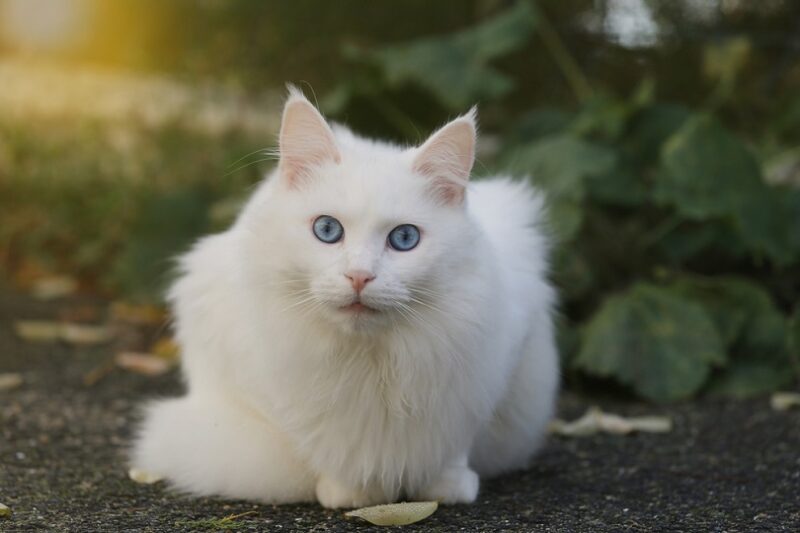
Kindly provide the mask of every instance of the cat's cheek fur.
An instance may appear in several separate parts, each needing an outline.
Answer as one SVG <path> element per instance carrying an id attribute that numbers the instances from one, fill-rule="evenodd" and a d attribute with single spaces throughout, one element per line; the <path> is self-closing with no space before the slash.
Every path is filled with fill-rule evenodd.
<path id="1" fill-rule="evenodd" d="M 555 294 L 546 279 L 547 243 L 538 230 L 542 201 L 525 185 L 504 178 L 480 182 L 466 190 L 465 206 L 443 206 L 429 200 L 430 186 L 411 167 L 417 152 L 357 138 L 346 130 L 334 128 L 338 161 L 317 166 L 302 184 L 288 187 L 276 173 L 261 185 L 233 227 L 227 232 L 201 240 L 181 261 L 181 274 L 170 293 L 188 393 L 183 398 L 157 401 L 148 407 L 131 455 L 133 466 L 163 476 L 181 491 L 278 503 L 315 500 L 330 508 L 396 501 L 399 497 L 433 499 L 449 503 L 474 501 L 479 478 L 525 467 L 542 440 L 558 387 L 557 359 L 551 314 Z M 404 313 L 386 307 L 366 328 L 352 327 L 357 318 L 336 314 L 338 298 L 350 293 L 343 274 L 368 256 L 376 277 L 363 296 L 390 301 L 415 285 L 420 288 Z M 385 252 L 385 234 L 399 223 L 416 223 L 425 229 L 424 244 L 409 252 Z M 345 227 L 343 242 L 331 245 L 315 240 L 308 225 L 315 215 L 334 215 Z M 314 306 L 302 303 L 311 293 Z"/>

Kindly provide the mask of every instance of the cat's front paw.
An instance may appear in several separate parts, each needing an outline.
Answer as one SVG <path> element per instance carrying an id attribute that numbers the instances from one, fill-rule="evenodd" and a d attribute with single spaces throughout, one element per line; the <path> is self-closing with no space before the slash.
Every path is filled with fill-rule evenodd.
<path id="1" fill-rule="evenodd" d="M 462 503 L 470 503 L 474 502 L 477 496 L 479 487 L 479 477 L 474 471 L 465 466 L 459 466 L 445 469 L 439 478 L 420 493 L 419 500 L 435 500 L 445 504 Z"/>
<path id="2" fill-rule="evenodd" d="M 382 497 L 376 494 L 371 494 L 364 490 L 347 488 L 333 479 L 326 476 L 321 476 L 318 481 L 316 487 L 316 496 L 319 502 L 323 507 L 330 508 L 353 508 L 364 507 L 376 504 L 381 503 Z"/>

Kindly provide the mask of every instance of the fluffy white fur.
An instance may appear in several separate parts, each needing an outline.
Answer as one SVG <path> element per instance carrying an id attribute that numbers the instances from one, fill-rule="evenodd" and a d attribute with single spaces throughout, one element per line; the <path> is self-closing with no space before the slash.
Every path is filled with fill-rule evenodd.
<path id="1" fill-rule="evenodd" d="M 555 294 L 546 280 L 547 243 L 538 229 L 542 201 L 524 184 L 502 177 L 466 186 L 474 158 L 475 110 L 443 127 L 420 147 L 407 149 L 358 137 L 342 127 L 330 128 L 313 106 L 297 91 L 292 91 L 284 109 L 278 169 L 263 182 L 230 230 L 201 240 L 181 261 L 182 274 L 170 292 L 188 389 L 187 396 L 150 403 L 132 453 L 132 466 L 166 477 L 176 488 L 200 495 L 216 495 L 278 503 L 317 500 L 326 507 L 349 507 L 408 499 L 472 502 L 478 495 L 479 478 L 526 466 L 539 445 L 553 409 L 559 379 L 551 313 Z M 387 234 L 399 224 L 413 224 L 421 228 L 421 243 L 411 251 L 399 252 L 387 246 Z M 343 241 L 325 245 L 312 234 L 312 222 L 320 215 L 334 216 L 345 226 Z M 345 274 L 357 269 L 376 276 L 362 291 L 359 301 L 374 311 L 345 309 L 357 296 Z"/>

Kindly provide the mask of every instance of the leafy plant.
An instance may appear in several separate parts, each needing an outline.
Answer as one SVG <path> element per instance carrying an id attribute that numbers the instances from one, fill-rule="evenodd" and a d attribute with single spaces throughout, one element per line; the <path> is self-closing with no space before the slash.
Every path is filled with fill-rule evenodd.
<path id="1" fill-rule="evenodd" d="M 172 268 L 172 257 L 186 249 L 190 242 L 213 225 L 215 199 L 231 196 L 259 177 L 259 171 L 255 165 L 233 174 L 226 168 L 243 152 L 250 152 L 256 141 L 234 135 L 214 138 L 170 126 L 151 132 L 140 125 L 128 123 L 126 151 L 114 145 L 115 131 L 93 123 L 63 124 L 54 120 L 44 125 L 21 127 L 12 121 L 1 120 L 0 125 L 0 152 L 4 147 L 9 155 L 5 165 L 0 165 L 0 211 L 4 215 L 0 228 L 0 262 L 8 271 L 24 270 L 28 264 L 45 271 L 75 274 L 102 289 L 137 299 L 158 300 Z"/>
<path id="2" fill-rule="evenodd" d="M 385 89 L 402 85 L 421 92 L 420 100 L 437 103 L 440 116 L 460 112 L 478 100 L 488 112 L 489 128 L 504 131 L 498 153 L 480 160 L 489 169 L 525 176 L 549 196 L 549 226 L 558 242 L 553 275 L 562 292 L 566 319 L 560 335 L 568 377 L 580 374 L 614 380 L 652 401 L 674 401 L 702 392 L 744 396 L 787 386 L 800 377 L 797 301 L 800 297 L 800 190 L 788 184 L 767 184 L 757 147 L 725 127 L 718 112 L 735 91 L 737 78 L 754 52 L 745 37 L 708 47 L 704 67 L 707 76 L 718 84 L 705 107 L 695 109 L 655 99 L 655 83 L 646 79 L 628 99 L 588 88 L 586 79 L 538 5 L 522 2 L 463 31 L 365 52 L 349 52 L 354 70 L 336 91 L 334 111 L 346 116 L 351 106 L 364 107 L 364 87 L 381 98 L 380 106 L 396 112 L 388 125 L 402 135 L 415 112 L 403 116 L 403 109 L 417 109 Z M 575 110 L 523 109 L 513 98 L 514 78 L 524 73 L 499 71 L 489 63 L 532 46 L 534 37 L 540 38 L 574 91 L 578 105 Z M 478 74 L 487 82 L 475 86 Z"/>
<path id="3" fill-rule="evenodd" d="M 562 326 L 559 333 L 567 379 L 575 386 L 612 379 L 647 399 L 672 402 L 701 392 L 745 396 L 791 385 L 800 375 L 800 99 L 789 83 L 783 88 L 776 81 L 792 61 L 775 62 L 775 49 L 729 27 L 724 31 L 691 31 L 690 45 L 670 40 L 669 69 L 664 70 L 661 51 L 630 53 L 605 41 L 602 53 L 612 54 L 632 71 L 605 77 L 606 62 L 592 50 L 598 40 L 578 38 L 563 43 L 559 34 L 575 30 L 575 14 L 593 3 L 518 2 L 479 2 L 430 7 L 445 18 L 449 32 L 381 46 L 368 41 L 344 46 L 341 59 L 308 71 L 339 72 L 339 81 L 320 101 L 325 111 L 359 131 L 414 142 L 448 118 L 480 103 L 482 135 L 476 174 L 511 173 L 532 182 L 549 196 L 547 228 L 556 240 L 552 272 L 562 296 Z M 200 233 L 223 226 L 237 209 L 243 189 L 260 177 L 258 152 L 235 160 L 270 141 L 241 135 L 190 133 L 176 124 L 157 127 L 129 120 L 106 128 L 92 123 L 19 121 L 5 116 L 0 123 L 0 263 L 14 272 L 33 262 L 46 270 L 71 272 L 130 298 L 158 298 L 172 258 Z M 253 16 L 293 7 L 228 6 L 224 39 L 202 40 L 195 57 L 247 56 L 256 65 L 303 64 L 304 50 L 320 47 L 321 37 L 308 35 L 308 18 Z M 280 19 L 279 31 L 292 36 L 291 43 L 254 57 L 277 38 L 261 24 Z M 339 6 L 327 24 L 347 34 Z M 227 60 L 209 66 L 213 72 L 228 71 Z M 218 20 L 221 7 L 216 6 L 203 24 Z M 402 20 L 404 28 L 438 26 Z M 266 39 L 264 47 L 253 47 L 248 36 Z M 471 17 L 474 23 L 457 30 L 453 25 Z M 685 27 L 669 20 L 667 26 L 679 34 Z M 797 7 L 783 2 L 781 9 L 793 14 Z M 663 97 L 663 93 L 682 97 L 680 104 Z M 660 15 L 682 10 L 676 3 Z M 234 47 L 213 49 L 214 41 Z M 230 163 L 246 171 L 230 173 Z"/>
<path id="4" fill-rule="evenodd" d="M 713 366 L 724 364 L 726 359 L 723 344 L 713 322 L 700 306 L 666 288 L 640 282 L 621 294 L 608 296 L 587 325 L 581 349 L 574 363 L 575 367 L 599 376 L 611 376 L 628 385 L 645 397 L 659 401 L 689 396 L 700 389 L 708 377 Z"/>
<path id="5" fill-rule="evenodd" d="M 351 58 L 369 63 L 379 68 L 383 77 L 382 81 L 389 86 L 402 86 L 408 83 L 416 83 L 430 91 L 447 106 L 453 108 L 465 108 L 479 100 L 505 97 L 514 87 L 514 80 L 490 65 L 491 60 L 520 48 L 529 38 L 535 27 L 536 17 L 529 3 L 520 2 L 510 9 L 486 20 L 481 24 L 450 35 L 428 38 L 371 51 L 354 48 L 347 49 Z"/>

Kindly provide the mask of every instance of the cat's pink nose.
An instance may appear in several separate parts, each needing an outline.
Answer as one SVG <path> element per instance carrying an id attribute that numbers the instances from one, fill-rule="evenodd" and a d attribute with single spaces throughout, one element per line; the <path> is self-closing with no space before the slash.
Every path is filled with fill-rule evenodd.
<path id="1" fill-rule="evenodd" d="M 366 284 L 375 279 L 375 276 L 371 273 L 367 271 L 361 270 L 353 270 L 344 274 L 350 280 L 351 284 L 356 292 L 360 293 L 366 285 Z"/>

